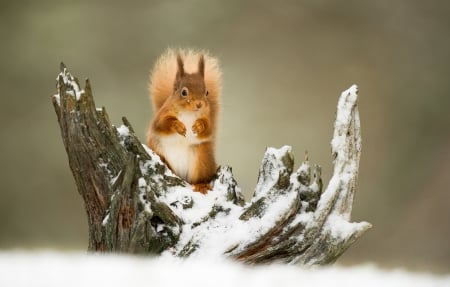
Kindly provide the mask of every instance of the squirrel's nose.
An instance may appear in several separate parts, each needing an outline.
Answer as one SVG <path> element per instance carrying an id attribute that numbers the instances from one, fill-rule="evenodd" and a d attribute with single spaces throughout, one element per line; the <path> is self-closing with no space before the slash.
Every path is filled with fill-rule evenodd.
<path id="1" fill-rule="evenodd" d="M 196 105 L 196 106 L 199 110 L 202 106 L 202 103 L 201 102 L 197 102 Z"/>

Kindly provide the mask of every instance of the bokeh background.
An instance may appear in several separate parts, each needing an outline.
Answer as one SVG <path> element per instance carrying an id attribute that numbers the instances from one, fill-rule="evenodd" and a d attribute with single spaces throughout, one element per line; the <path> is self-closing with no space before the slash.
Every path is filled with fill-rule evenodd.
<path id="1" fill-rule="evenodd" d="M 260 161 L 267 146 L 279 147 L 286 144 L 293 146 L 298 165 L 307 149 L 312 162 L 323 165 L 325 184 L 331 176 L 330 142 L 338 95 L 354 83 L 359 84 L 363 143 L 359 185 L 354 204 L 354 221 L 370 221 L 375 226 L 346 252 L 339 262 L 344 265 L 374 262 L 388 268 L 397 267 L 438 272 L 450 272 L 450 1 L 363 1 L 359 0 L 339 1 L 313 0 L 289 1 L 211 1 L 49 1 L 0 1 L 0 111 L 1 127 L 0 154 L 0 249 L 36 249 L 85 250 L 87 242 L 87 226 L 83 205 L 72 178 L 50 97 L 55 91 L 55 81 L 60 61 L 64 61 L 72 73 L 80 78 L 90 77 L 97 106 L 105 106 L 113 122 L 119 125 L 121 116 L 127 116 L 141 139 L 145 139 L 145 131 L 152 114 L 147 92 L 148 74 L 155 60 L 168 46 L 204 48 L 220 58 L 223 69 L 223 103 L 217 155 L 220 163 L 230 165 L 247 198 L 253 193 Z"/>

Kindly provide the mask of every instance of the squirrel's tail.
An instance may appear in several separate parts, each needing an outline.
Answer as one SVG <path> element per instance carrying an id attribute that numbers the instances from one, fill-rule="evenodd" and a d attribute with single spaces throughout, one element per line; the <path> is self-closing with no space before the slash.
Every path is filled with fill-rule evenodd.
<path id="1" fill-rule="evenodd" d="M 169 48 L 158 58 L 150 75 L 150 83 L 149 90 L 154 111 L 158 111 L 167 99 L 173 92 L 174 84 L 177 71 L 177 54 L 180 54 L 184 63 L 184 68 L 187 73 L 196 73 L 198 68 L 198 62 L 201 54 L 204 56 L 205 66 L 204 78 L 206 87 L 209 93 L 208 95 L 210 102 L 213 107 L 218 107 L 221 89 L 221 71 L 219 65 L 218 60 L 205 51 L 198 51 L 182 49 L 173 49 Z"/>

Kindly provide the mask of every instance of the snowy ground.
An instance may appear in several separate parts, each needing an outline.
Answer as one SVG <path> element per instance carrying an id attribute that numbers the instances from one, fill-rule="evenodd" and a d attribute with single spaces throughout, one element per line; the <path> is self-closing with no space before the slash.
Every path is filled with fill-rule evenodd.
<path id="1" fill-rule="evenodd" d="M 279 287 L 286 286 L 347 286 L 376 286 L 391 287 L 406 286 L 410 287 L 419 286 L 429 287 L 438 286 L 450 286 L 450 275 L 444 276 L 412 273 L 402 270 L 383 270 L 371 265 L 348 268 L 340 267 L 333 267 L 310 270 L 303 269 L 295 266 L 275 265 L 256 267 L 246 267 L 233 262 L 201 259 L 178 260 L 171 258 L 151 258 L 120 256 L 88 255 L 81 253 L 60 253 L 51 251 L 41 252 L 8 252 L 2 251 L 0 255 L 0 286 L 4 287 L 15 286 L 66 286 L 122 286 L 207 286 L 211 287 L 230 286 L 275 286 Z"/>

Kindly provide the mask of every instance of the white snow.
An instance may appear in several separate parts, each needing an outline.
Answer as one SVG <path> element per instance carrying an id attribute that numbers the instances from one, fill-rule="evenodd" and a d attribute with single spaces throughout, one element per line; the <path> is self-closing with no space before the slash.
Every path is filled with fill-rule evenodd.
<path id="1" fill-rule="evenodd" d="M 54 94 L 53 96 L 56 100 L 59 107 L 60 105 L 60 97 L 59 92 L 58 94 Z"/>
<path id="2" fill-rule="evenodd" d="M 126 138 L 130 136 L 130 131 L 128 127 L 124 125 L 120 125 L 122 126 L 116 128 L 117 132 L 119 133 L 120 143 L 123 146 L 125 146 L 125 142 Z"/>
<path id="3" fill-rule="evenodd" d="M 145 188 L 147 184 L 144 178 L 143 179 L 142 177 L 138 179 L 138 186 L 141 188 Z"/>
<path id="4" fill-rule="evenodd" d="M 288 212 L 298 199 L 298 193 L 293 191 L 273 197 L 267 196 L 263 214 L 258 217 L 253 217 L 246 221 L 238 219 L 250 204 L 243 207 L 230 203 L 227 199 L 227 191 L 233 179 L 231 172 L 226 169 L 222 169 L 219 179 L 214 182 L 213 189 L 205 195 L 191 191 L 192 187 L 188 184 L 184 187 L 170 187 L 159 199 L 170 207 L 184 222 L 178 243 L 174 248 L 165 252 L 164 256 L 170 257 L 180 252 L 189 244 L 199 245 L 191 256 L 195 257 L 214 256 L 220 259 L 225 251 L 234 249 L 233 252 L 238 252 L 254 241 L 256 241 L 288 216 Z M 280 162 L 282 157 L 287 153 L 291 152 L 291 147 L 285 146 L 279 149 L 269 148 L 266 153 L 265 157 L 272 166 L 272 173 L 259 181 L 264 181 L 264 188 L 259 190 L 258 197 L 266 196 L 279 177 L 279 170 L 285 168 Z M 353 227 L 357 228 L 360 226 L 336 220 L 328 224 L 330 232 L 337 237 L 344 239 L 355 231 Z M 152 160 L 141 162 L 141 170 L 143 175 L 147 175 L 147 171 L 160 163 L 160 159 L 149 149 Z M 307 226 L 315 221 L 313 212 L 296 216 L 291 226 L 301 223 Z M 145 202 L 143 196 L 146 185 L 144 178 L 139 178 L 139 185 L 141 192 L 141 201 Z M 291 190 L 297 190 L 298 184 L 296 176 L 291 177 Z M 214 208 L 219 210 L 214 218 L 209 218 L 209 214 Z M 159 178 L 153 178 L 153 182 L 159 182 Z M 159 174 L 152 177 L 162 177 Z M 191 203 L 192 207 L 185 207 Z"/>
<path id="5" fill-rule="evenodd" d="M 239 220 L 239 217 L 244 211 L 247 206 L 241 207 L 231 203 L 226 199 L 227 193 L 227 188 L 232 178 L 231 173 L 222 169 L 221 177 L 223 184 L 218 180 L 215 181 L 213 190 L 209 192 L 205 195 L 193 192 L 190 186 L 184 187 L 176 187 L 170 188 L 160 199 L 172 208 L 176 215 L 182 218 L 184 222 L 180 239 L 174 250 L 164 253 L 171 256 L 173 252 L 179 252 L 190 242 L 194 242 L 199 245 L 198 249 L 190 256 L 198 257 L 202 257 L 206 255 L 213 255 L 219 258 L 223 257 L 223 253 L 235 247 L 240 246 L 234 251 L 237 252 L 264 234 L 272 228 L 286 216 L 288 211 L 297 199 L 298 195 L 296 192 L 292 192 L 278 196 L 273 200 L 267 203 L 262 217 L 253 217 L 246 221 Z M 218 212 L 214 219 L 210 219 L 199 226 L 195 224 L 203 221 L 208 215 L 214 207 L 220 207 L 223 211 Z M 283 147 L 281 152 L 274 149 L 268 152 L 277 155 L 278 159 L 291 147 Z M 183 208 L 182 202 L 193 201 L 193 208 Z"/>
<path id="6" fill-rule="evenodd" d="M 169 205 L 180 218 L 185 222 L 178 245 L 179 250 L 192 239 L 202 242 L 201 247 L 197 252 L 199 257 L 203 254 L 210 254 L 214 253 L 217 257 L 221 257 L 224 251 L 231 245 L 237 242 L 235 238 L 241 233 L 239 230 L 241 225 L 236 223 L 242 211 L 242 208 L 226 201 L 225 194 L 223 189 L 217 188 L 217 183 L 215 189 L 204 195 L 200 193 L 192 192 L 192 187 L 173 187 L 160 199 Z M 223 207 L 229 209 L 230 215 L 226 216 L 221 213 L 217 214 L 215 219 L 203 224 L 207 224 L 207 226 L 202 226 L 198 228 L 192 224 L 202 221 L 212 209 L 214 205 Z M 181 202 L 191 200 L 194 202 L 192 208 L 183 209 L 182 204 L 171 204 L 177 202 Z M 228 232 L 231 228 L 234 232 Z"/>
<path id="7" fill-rule="evenodd" d="M 331 232 L 331 236 L 337 239 L 345 240 L 349 238 L 356 232 L 364 228 L 366 224 L 365 222 L 360 223 L 350 222 L 343 217 L 344 216 L 338 215 L 333 213 L 328 216 L 325 225 L 325 230 Z"/>
<path id="8" fill-rule="evenodd" d="M 278 149 L 271 147 L 267 148 L 266 152 L 264 156 L 263 162 L 266 161 L 271 167 L 271 174 L 266 177 L 261 175 L 258 179 L 257 185 L 254 196 L 253 195 L 252 202 L 256 201 L 267 193 L 277 182 L 280 175 L 280 171 L 284 170 L 285 168 L 281 160 L 284 155 L 292 153 L 292 148 L 286 145 Z"/>
<path id="9" fill-rule="evenodd" d="M 74 97 L 77 101 L 81 99 L 81 95 L 85 93 L 85 91 L 79 87 L 75 79 L 71 74 L 67 72 L 67 71 L 65 67 L 64 70 L 58 74 L 57 79 L 56 77 L 57 84 L 59 80 L 60 75 L 62 78 L 64 83 L 67 87 L 66 93 Z M 52 96 L 56 99 L 56 100 L 59 106 L 60 104 L 60 95 L 59 93 Z"/>
<path id="10" fill-rule="evenodd" d="M 105 226 L 108 222 L 110 217 L 110 213 L 107 213 L 102 222 L 102 225 Z"/>
<path id="11" fill-rule="evenodd" d="M 282 158 L 286 153 L 291 153 L 292 151 L 292 147 L 287 145 L 286 145 L 278 149 L 271 147 L 267 148 L 267 153 L 272 154 L 278 159 Z"/>
<path id="12" fill-rule="evenodd" d="M 324 286 L 367 287 L 439 287 L 450 286 L 450 274 L 444 276 L 424 273 L 413 273 L 403 269 L 389 270 L 384 270 L 370 264 L 352 267 L 334 267 L 306 269 L 297 266 L 279 265 L 269 265 L 254 267 L 244 266 L 234 262 L 202 258 L 182 260 L 173 258 L 134 257 L 119 255 L 100 255 L 80 253 L 64 253 L 52 251 L 29 252 L 21 251 L 2 251 L 0 255 L 0 286 L 15 287 L 44 286 L 48 287 L 95 286 L 121 287 L 126 286 L 180 286 L 187 287 L 191 286 L 200 287 L 205 286 L 212 287 L 233 286 L 256 287 L 277 286 L 311 286 L 320 287 Z"/>
<path id="13" fill-rule="evenodd" d="M 119 126 L 121 127 L 116 128 L 118 132 L 120 137 L 125 137 L 129 136 L 130 132 L 128 127 L 124 125 Z"/>
<path id="14" fill-rule="evenodd" d="M 122 169 L 115 177 L 111 178 L 110 183 L 112 185 L 114 185 L 121 174 L 122 173 Z"/>
<path id="15" fill-rule="evenodd" d="M 308 228 L 310 224 L 314 224 L 314 216 L 313 212 L 307 212 L 299 214 L 294 218 L 294 219 L 289 225 L 285 227 L 285 229 L 296 225 L 299 224 L 301 224 L 305 226 L 305 228 Z"/>
<path id="16" fill-rule="evenodd" d="M 309 161 L 305 160 L 307 161 L 302 162 L 297 172 L 296 176 L 297 176 L 301 174 L 309 175 L 311 171 L 310 164 L 309 166 Z"/>

